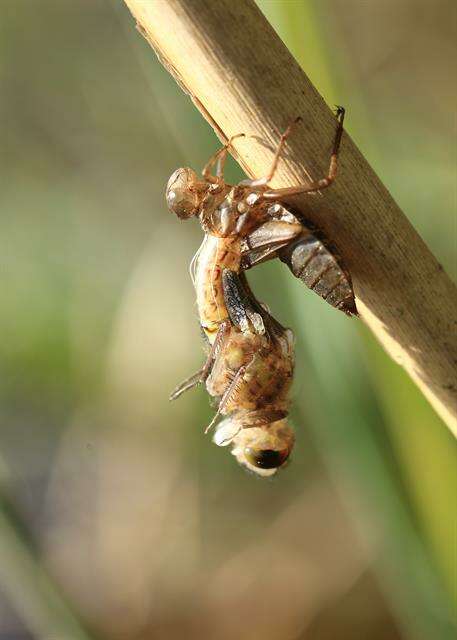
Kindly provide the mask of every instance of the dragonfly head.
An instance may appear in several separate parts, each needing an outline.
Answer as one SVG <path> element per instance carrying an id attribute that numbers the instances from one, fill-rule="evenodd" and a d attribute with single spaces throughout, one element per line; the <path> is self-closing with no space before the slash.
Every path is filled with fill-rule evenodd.
<path id="1" fill-rule="evenodd" d="M 174 171 L 169 180 L 166 189 L 166 200 L 169 211 L 175 214 L 181 219 L 187 219 L 197 214 L 198 212 L 201 196 L 197 187 L 199 184 L 197 174 L 190 168 L 179 168 Z"/>
<path id="2" fill-rule="evenodd" d="M 232 453 L 241 464 L 262 477 L 272 476 L 287 462 L 294 445 L 295 436 L 293 430 L 285 418 L 262 426 L 241 428 L 236 418 L 228 418 L 219 424 L 213 441 L 220 446 L 230 444 L 232 448 Z"/>

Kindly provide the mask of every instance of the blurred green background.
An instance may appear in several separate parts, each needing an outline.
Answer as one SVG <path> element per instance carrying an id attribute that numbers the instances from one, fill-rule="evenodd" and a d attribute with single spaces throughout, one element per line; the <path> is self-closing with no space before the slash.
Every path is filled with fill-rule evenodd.
<path id="1" fill-rule="evenodd" d="M 166 211 L 163 187 L 176 166 L 201 167 L 219 143 L 208 125 L 158 62 L 121 0 L 1 0 L 1 266 L 2 279 L 0 415 L 0 640 L 135 639 L 213 638 L 219 640 L 450 639 L 455 637 L 457 451 L 450 433 L 401 369 L 390 361 L 359 321 L 348 320 L 303 288 L 280 263 L 261 266 L 249 277 L 255 292 L 297 336 L 297 364 L 292 417 L 299 437 L 292 465 L 270 482 L 246 474 L 225 449 L 216 448 L 202 432 L 213 413 L 202 388 L 171 405 L 166 398 L 176 383 L 199 367 L 203 355 L 188 265 L 202 237 L 197 224 L 182 225 Z M 456 271 L 456 9 L 454 1 L 392 0 L 258 1 L 259 5 L 328 102 L 347 106 L 347 128 L 422 236 L 454 279 Z M 234 179 L 242 175 L 232 162 L 229 175 Z"/>

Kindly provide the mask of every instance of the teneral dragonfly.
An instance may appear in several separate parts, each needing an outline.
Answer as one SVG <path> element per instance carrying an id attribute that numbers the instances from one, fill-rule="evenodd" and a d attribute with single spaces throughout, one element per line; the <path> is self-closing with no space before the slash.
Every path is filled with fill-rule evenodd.
<path id="1" fill-rule="evenodd" d="M 282 406 L 292 373 L 293 356 L 286 332 L 281 326 L 281 341 L 271 328 L 279 324 L 256 303 L 252 294 L 248 295 L 243 271 L 262 261 L 278 256 L 288 264 L 292 272 L 329 302 L 349 314 L 355 313 L 355 303 L 350 278 L 330 249 L 279 201 L 282 196 L 314 191 L 328 187 L 336 177 L 338 151 L 342 132 L 344 109 L 337 110 L 337 126 L 328 176 L 305 186 L 272 191 L 268 185 L 275 171 L 285 141 L 290 132 L 290 126 L 282 136 L 269 175 L 259 180 L 245 180 L 234 186 L 226 183 L 223 178 L 224 164 L 231 141 L 215 154 L 204 168 L 201 180 L 191 168 L 177 169 L 169 180 L 166 195 L 169 209 L 183 220 L 197 215 L 205 233 L 204 240 L 191 265 L 191 271 L 196 291 L 200 323 L 211 348 L 205 366 L 177 388 L 172 398 L 203 381 L 211 395 L 220 398 L 218 411 L 211 425 L 220 414 L 230 416 L 218 426 L 216 442 L 231 441 L 239 461 L 249 467 L 246 451 L 269 451 L 269 468 L 276 469 L 288 456 L 293 442 L 290 427 L 283 423 L 286 413 Z M 290 444 L 280 449 L 264 448 L 258 439 L 251 447 L 246 445 L 246 438 L 271 438 L 279 428 L 278 434 Z M 235 307 L 231 296 L 234 292 L 244 303 Z M 278 387 L 268 374 L 273 371 L 277 377 Z M 266 387 L 258 382 L 265 379 L 270 381 Z M 210 170 L 216 165 L 215 176 Z"/>
<path id="2" fill-rule="evenodd" d="M 243 275 L 224 268 L 221 279 L 222 293 L 228 316 L 219 326 L 217 338 L 209 349 L 208 357 L 203 369 L 180 385 L 172 395 L 173 400 L 200 381 L 204 381 L 209 394 L 217 400 L 217 412 L 207 430 L 214 424 L 219 416 L 226 416 L 218 425 L 213 441 L 220 446 L 231 445 L 232 452 L 240 464 L 262 476 L 272 476 L 288 459 L 294 444 L 294 433 L 288 422 L 288 394 L 292 381 L 294 362 L 293 335 L 291 331 L 282 327 L 254 297 Z"/>

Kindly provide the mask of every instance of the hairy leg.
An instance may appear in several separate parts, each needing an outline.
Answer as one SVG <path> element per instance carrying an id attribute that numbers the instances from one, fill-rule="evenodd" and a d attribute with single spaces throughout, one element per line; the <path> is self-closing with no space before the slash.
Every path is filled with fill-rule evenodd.
<path id="1" fill-rule="evenodd" d="M 303 119 L 299 116 L 290 124 L 281 136 L 278 146 L 269 171 L 267 175 L 261 178 L 250 180 L 251 179 L 243 180 L 240 184 L 240 186 L 247 186 L 258 187 L 267 185 L 273 177 L 276 171 L 280 156 L 283 150 L 285 142 L 289 136 L 295 124 L 296 124 Z"/>
<path id="2" fill-rule="evenodd" d="M 237 134 L 231 137 L 228 142 L 215 153 L 209 160 L 203 169 L 202 172 L 203 177 L 209 182 L 216 183 L 221 181 L 223 177 L 223 173 L 228 150 L 232 144 L 234 139 L 246 136 L 242 132 L 241 134 Z M 217 163 L 215 176 L 211 174 L 211 168 Z"/>
<path id="3" fill-rule="evenodd" d="M 220 325 L 214 342 L 209 353 L 206 361 L 204 365 L 201 369 L 179 384 L 172 393 L 169 398 L 170 400 L 174 400 L 181 396 L 186 391 L 206 381 L 210 374 L 214 363 L 230 328 L 230 321 L 224 321 Z"/>
<path id="4" fill-rule="evenodd" d="M 343 107 L 338 106 L 336 112 L 337 124 L 330 161 L 329 168 L 327 176 L 319 180 L 303 185 L 298 186 L 266 191 L 262 194 L 261 198 L 268 200 L 277 200 L 284 197 L 319 191 L 330 186 L 334 181 L 337 175 L 338 154 L 342 136 L 345 111 Z"/>

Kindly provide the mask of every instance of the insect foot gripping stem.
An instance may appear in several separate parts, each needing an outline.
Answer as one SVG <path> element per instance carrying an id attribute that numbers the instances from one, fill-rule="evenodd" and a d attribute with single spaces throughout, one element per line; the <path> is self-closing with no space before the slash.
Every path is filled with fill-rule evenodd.
<path id="1" fill-rule="evenodd" d="M 262 477 L 269 477 L 275 474 L 279 469 L 284 467 L 294 446 L 295 437 L 292 429 L 285 418 L 263 426 L 242 428 L 240 421 L 236 416 L 227 418 L 220 423 L 212 441 L 219 446 L 231 445 L 232 449 L 231 453 L 235 456 L 238 462 L 249 470 Z"/>

